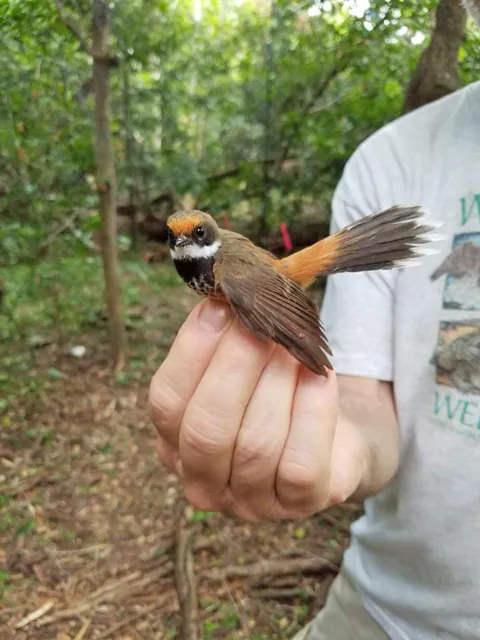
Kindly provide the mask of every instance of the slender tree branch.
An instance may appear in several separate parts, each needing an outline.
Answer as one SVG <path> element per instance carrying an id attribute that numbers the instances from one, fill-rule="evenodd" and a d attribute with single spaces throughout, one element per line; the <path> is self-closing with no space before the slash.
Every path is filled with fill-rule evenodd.
<path id="1" fill-rule="evenodd" d="M 299 113 L 296 121 L 293 125 L 285 143 L 283 146 L 283 151 L 278 161 L 277 169 L 281 166 L 286 159 L 293 143 L 296 139 L 304 118 L 312 109 L 317 101 L 324 95 L 331 85 L 334 80 L 348 67 L 351 62 L 358 54 L 358 47 L 361 46 L 371 39 L 372 34 L 380 28 L 391 15 L 391 7 L 388 8 L 384 15 L 373 27 L 370 31 L 359 40 L 351 45 L 346 52 L 340 54 L 337 60 L 309 99 L 308 99 Z M 289 98 L 284 102 L 283 107 L 289 104 Z"/>
<path id="2" fill-rule="evenodd" d="M 82 33 L 78 25 L 76 25 L 72 17 L 66 14 L 60 0 L 55 0 L 55 3 L 59 17 L 61 22 L 70 32 L 74 36 L 78 42 L 81 50 L 89 55 L 92 55 L 90 47 L 87 40 Z"/>
<path id="3" fill-rule="evenodd" d="M 81 51 L 93 57 L 93 52 L 88 40 L 82 32 L 80 27 L 71 16 L 66 13 L 62 5 L 60 0 L 55 0 L 55 3 L 60 21 L 70 33 L 74 36 L 78 43 Z M 102 57 L 110 67 L 115 67 L 119 65 L 119 60 L 117 56 L 107 54 Z"/>
<path id="4" fill-rule="evenodd" d="M 207 177 L 207 182 L 211 187 L 217 183 L 229 178 L 238 176 L 244 168 L 257 165 L 262 166 L 265 164 L 269 165 L 273 165 L 279 162 L 279 158 L 273 157 L 275 158 L 268 158 L 264 160 L 253 160 L 244 162 L 237 166 Z M 299 158 L 296 156 L 288 156 L 282 161 L 291 160 L 295 160 Z"/>
<path id="5" fill-rule="evenodd" d="M 40 250 L 42 250 L 49 245 L 60 235 L 66 230 L 72 227 L 73 222 L 84 212 L 80 209 L 74 212 L 71 216 L 67 218 L 59 224 L 57 228 L 50 233 L 47 237 L 40 245 Z"/>

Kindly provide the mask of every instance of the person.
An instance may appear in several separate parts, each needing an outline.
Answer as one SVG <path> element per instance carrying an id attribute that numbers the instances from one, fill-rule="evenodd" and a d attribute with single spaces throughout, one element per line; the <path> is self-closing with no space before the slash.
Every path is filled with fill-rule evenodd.
<path id="1" fill-rule="evenodd" d="M 322 612 L 296 637 L 311 640 L 377 639 L 418 640 L 480 638 L 480 179 L 480 81 L 404 116 L 382 128 L 360 145 L 347 164 L 332 203 L 332 231 L 393 204 L 421 204 L 433 219 L 443 222 L 443 239 L 436 242 L 440 253 L 423 258 L 419 266 L 399 270 L 335 275 L 329 278 L 321 314 L 333 352 L 334 371 L 325 379 L 302 368 L 280 347 L 257 341 L 234 320 L 227 305 L 206 300 L 196 306 L 180 330 L 168 355 L 151 381 L 149 411 L 158 432 L 158 455 L 179 474 L 190 503 L 203 510 L 223 511 L 248 520 L 303 518 L 346 500 L 365 500 L 364 514 L 352 526 L 351 542 Z M 480 20 L 480 2 L 472 3 L 475 17 Z"/>

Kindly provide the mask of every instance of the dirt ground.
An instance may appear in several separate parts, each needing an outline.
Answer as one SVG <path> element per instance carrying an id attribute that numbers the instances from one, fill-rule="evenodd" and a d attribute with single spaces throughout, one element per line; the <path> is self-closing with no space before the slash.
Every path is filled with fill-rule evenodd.
<path id="1" fill-rule="evenodd" d="M 87 348 L 84 358 L 72 357 L 67 342 L 51 339 L 36 347 L 25 374 L 34 381 L 48 374 L 49 383 L 12 401 L 0 420 L 0 640 L 138 640 L 195 637 L 186 633 L 186 615 L 198 606 L 199 638 L 289 639 L 322 605 L 327 587 L 336 573 L 348 538 L 349 524 L 359 509 L 353 506 L 332 509 L 307 521 L 253 525 L 185 507 L 181 490 L 175 477 L 160 465 L 154 453 L 154 432 L 145 411 L 149 379 L 181 322 L 197 298 L 183 288 L 167 301 L 148 299 L 128 308 L 129 318 L 156 318 L 149 329 L 132 321 L 129 334 L 133 356 L 127 372 L 114 378 L 109 370 L 106 334 L 101 317 L 74 339 Z"/>

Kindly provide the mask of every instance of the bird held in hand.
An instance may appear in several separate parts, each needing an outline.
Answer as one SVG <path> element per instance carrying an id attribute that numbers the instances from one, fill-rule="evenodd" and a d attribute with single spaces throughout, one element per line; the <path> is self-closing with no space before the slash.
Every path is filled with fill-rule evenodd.
<path id="1" fill-rule="evenodd" d="M 316 306 L 304 291 L 319 276 L 342 272 L 364 271 L 393 268 L 418 264 L 415 259 L 432 251 L 421 246 L 432 240 L 428 235 L 437 225 L 426 220 L 420 206 L 395 206 L 390 209 L 373 214 L 345 227 L 336 233 L 282 259 L 277 258 L 238 233 L 220 228 L 209 214 L 197 210 L 179 211 L 167 219 L 170 252 L 177 271 L 186 283 L 198 293 L 229 303 L 235 314 L 254 335 L 261 339 L 270 339 L 283 346 L 301 363 L 316 374 L 326 375 L 326 369 L 332 367 L 327 356 L 331 354 Z"/>

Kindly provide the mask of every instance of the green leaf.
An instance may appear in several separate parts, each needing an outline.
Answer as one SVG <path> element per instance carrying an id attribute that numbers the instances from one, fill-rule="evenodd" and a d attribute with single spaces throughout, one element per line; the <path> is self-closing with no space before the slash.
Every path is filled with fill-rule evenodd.
<path id="1" fill-rule="evenodd" d="M 295 538 L 300 540 L 301 539 L 305 538 L 306 534 L 307 533 L 305 528 L 303 527 L 297 527 L 295 530 Z"/>
<path id="2" fill-rule="evenodd" d="M 50 377 L 54 379 L 59 379 L 63 378 L 63 373 L 59 370 L 53 367 L 50 367 L 47 372 Z"/>

